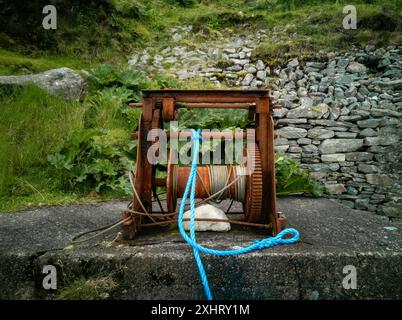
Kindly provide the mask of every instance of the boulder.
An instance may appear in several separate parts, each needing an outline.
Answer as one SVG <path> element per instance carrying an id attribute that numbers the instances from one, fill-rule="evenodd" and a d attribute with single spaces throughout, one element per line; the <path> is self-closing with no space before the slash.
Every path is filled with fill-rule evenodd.
<path id="1" fill-rule="evenodd" d="M 12 85 L 23 86 L 29 84 L 34 84 L 47 91 L 51 95 L 59 96 L 67 100 L 82 100 L 87 95 L 88 87 L 87 83 L 83 77 L 76 72 L 68 68 L 64 67 L 50 70 L 37 74 L 16 76 L 0 76 L 0 85 Z"/>

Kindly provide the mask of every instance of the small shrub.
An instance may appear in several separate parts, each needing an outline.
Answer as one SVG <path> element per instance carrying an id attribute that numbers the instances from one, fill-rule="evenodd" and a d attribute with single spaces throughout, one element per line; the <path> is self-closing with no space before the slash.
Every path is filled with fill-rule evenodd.
<path id="1" fill-rule="evenodd" d="M 296 193 L 310 193 L 315 196 L 320 196 L 325 193 L 325 189 L 323 185 L 309 176 L 309 171 L 301 168 L 298 162 L 283 154 L 277 153 L 275 157 L 275 165 L 277 184 L 277 191 L 276 189 L 278 195 L 288 195 Z"/>
<path id="2" fill-rule="evenodd" d="M 95 191 L 99 194 L 104 188 L 125 194 L 131 194 L 131 190 L 128 179 L 125 176 L 126 172 L 133 169 L 134 165 L 133 158 L 134 150 L 136 146 L 135 142 L 129 143 L 129 133 L 124 130 L 107 130 L 86 129 L 72 134 L 70 138 L 59 152 L 48 156 L 48 160 L 56 169 L 60 170 L 63 180 L 69 184 L 71 188 L 78 188 L 83 192 Z"/>

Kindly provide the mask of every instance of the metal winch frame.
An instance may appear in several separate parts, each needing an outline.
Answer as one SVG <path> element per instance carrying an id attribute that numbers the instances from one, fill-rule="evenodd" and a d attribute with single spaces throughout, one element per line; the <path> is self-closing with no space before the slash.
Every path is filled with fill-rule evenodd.
<path id="1" fill-rule="evenodd" d="M 272 110 L 278 106 L 272 104 L 272 98 L 268 90 L 186 90 L 165 89 L 161 90 L 142 90 L 143 102 L 128 104 L 132 107 L 141 107 L 142 111 L 137 132 L 132 132 L 132 137 L 138 140 L 137 146 L 136 169 L 132 184 L 134 191 L 134 196 L 130 208 L 123 212 L 123 238 L 127 240 L 133 239 L 138 233 L 142 227 L 149 225 L 161 225 L 174 221 L 176 214 L 176 199 L 182 197 L 190 170 L 189 166 L 179 166 L 172 163 L 172 152 L 170 154 L 167 166 L 167 179 L 155 178 L 156 167 L 147 160 L 147 154 L 149 149 L 155 141 L 148 136 L 152 129 L 163 129 L 163 122 L 176 120 L 176 111 L 180 108 L 209 108 L 242 109 L 248 110 L 248 124 L 246 132 L 216 132 L 202 131 L 200 136 L 212 138 L 228 138 L 239 137 L 246 140 L 251 133 L 254 138 L 254 145 L 245 152 L 247 163 L 252 160 L 255 169 L 242 180 L 245 190 L 242 195 L 238 195 L 237 185 L 240 178 L 235 175 L 240 170 L 238 166 L 228 165 L 220 169 L 203 166 L 198 166 L 196 197 L 202 199 L 207 199 L 214 192 L 213 177 L 214 172 L 225 172 L 227 187 L 220 196 L 224 193 L 227 198 L 241 198 L 243 205 L 244 220 L 243 224 L 251 226 L 262 226 L 270 231 L 274 235 L 284 229 L 287 220 L 277 212 L 276 203 L 274 145 L 274 130 L 272 114 Z M 156 186 L 166 186 L 168 212 L 152 212 L 152 200 L 156 190 Z M 150 217 L 154 222 L 149 224 L 143 222 L 146 216 Z M 151 217 L 165 218 L 158 223 Z M 179 137 L 172 137 L 168 135 L 168 139 L 175 139 Z"/>

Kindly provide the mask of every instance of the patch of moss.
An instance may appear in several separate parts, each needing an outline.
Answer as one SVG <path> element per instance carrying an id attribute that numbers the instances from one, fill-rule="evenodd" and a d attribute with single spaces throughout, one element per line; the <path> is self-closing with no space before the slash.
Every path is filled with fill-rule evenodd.
<path id="1" fill-rule="evenodd" d="M 224 73 L 216 72 L 212 74 L 214 75 L 212 76 L 214 76 L 218 79 L 216 80 L 222 81 L 226 78 Z"/>
<path id="2" fill-rule="evenodd" d="M 113 278 L 106 276 L 101 277 L 86 279 L 80 279 L 73 282 L 69 284 L 60 290 L 59 291 L 54 298 L 56 300 L 99 300 L 108 299 L 113 291 L 117 288 L 117 284 Z"/>
<path id="3" fill-rule="evenodd" d="M 233 65 L 234 63 L 230 60 L 225 59 L 221 59 L 217 61 L 216 60 L 215 66 L 216 68 L 225 69 Z"/>

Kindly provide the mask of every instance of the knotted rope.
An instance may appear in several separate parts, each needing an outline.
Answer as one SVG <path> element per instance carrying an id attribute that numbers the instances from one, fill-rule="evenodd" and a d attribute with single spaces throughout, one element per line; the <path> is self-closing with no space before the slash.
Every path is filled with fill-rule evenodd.
<path id="1" fill-rule="evenodd" d="M 200 140 L 202 140 L 200 129 L 196 131 L 192 129 L 192 134 L 191 138 L 193 143 L 191 170 L 189 176 L 180 206 L 178 221 L 179 231 L 186 242 L 192 246 L 195 258 L 204 289 L 205 294 L 208 300 L 212 300 L 213 299 L 208 280 L 202 260 L 200 256 L 200 252 L 220 256 L 229 256 L 247 253 L 254 250 L 258 250 L 283 244 L 293 244 L 299 240 L 299 232 L 293 228 L 289 228 L 282 231 L 275 236 L 261 240 L 253 240 L 254 244 L 234 250 L 219 250 L 207 248 L 197 244 L 195 234 L 195 200 L 196 180 L 198 156 Z M 183 218 L 187 197 L 190 192 L 190 237 L 183 228 Z M 292 238 L 283 238 L 287 235 L 292 235 Z"/>

